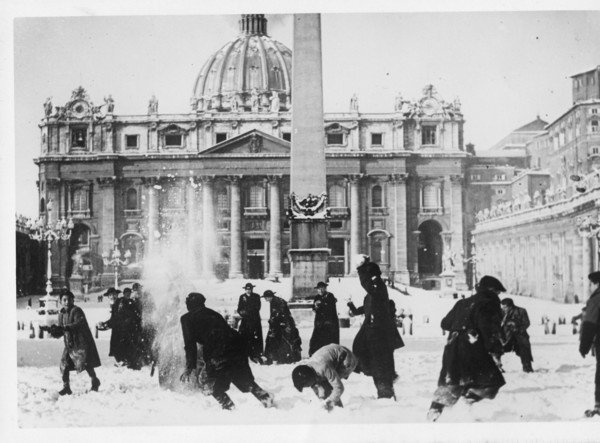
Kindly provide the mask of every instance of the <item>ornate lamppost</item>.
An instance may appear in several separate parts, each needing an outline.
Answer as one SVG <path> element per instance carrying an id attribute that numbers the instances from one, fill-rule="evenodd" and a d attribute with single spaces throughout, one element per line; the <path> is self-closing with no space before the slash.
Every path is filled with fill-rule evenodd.
<path id="1" fill-rule="evenodd" d="M 118 289 L 118 278 L 120 267 L 129 264 L 129 259 L 131 256 L 130 250 L 126 250 L 123 255 L 124 261 L 121 257 L 121 252 L 119 249 L 119 240 L 115 238 L 114 244 L 114 248 L 111 254 L 105 251 L 102 255 L 103 260 L 105 266 L 113 265 L 114 273 L 114 287 Z"/>
<path id="2" fill-rule="evenodd" d="M 66 221 L 64 217 L 56 222 L 52 227 L 50 213 L 52 209 L 52 201 L 49 201 L 46 206 L 47 214 L 45 220 L 39 218 L 36 222 L 30 221 L 28 226 L 30 238 L 41 243 L 46 241 L 47 247 L 47 270 L 46 295 L 45 299 L 47 301 L 52 299 L 51 295 L 53 288 L 51 279 L 52 275 L 52 265 L 51 260 L 52 254 L 51 249 L 53 241 L 62 240 L 69 240 L 74 226 L 72 218 Z"/>

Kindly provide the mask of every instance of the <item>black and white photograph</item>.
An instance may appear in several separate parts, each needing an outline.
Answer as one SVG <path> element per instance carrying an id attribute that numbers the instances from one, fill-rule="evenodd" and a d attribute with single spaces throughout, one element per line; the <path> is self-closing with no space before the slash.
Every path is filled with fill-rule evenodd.
<path id="1" fill-rule="evenodd" d="M 336 441 L 595 441 L 600 430 L 600 10 L 591 3 L 519 6 L 452 2 L 427 8 L 333 2 L 333 6 L 233 2 L 210 6 L 175 0 L 172 5 L 60 1 L 36 2 L 26 6 L 10 1 L 2 43 L 2 126 L 5 247 L 2 256 L 5 291 L 2 344 L 6 356 L 2 412 L 9 411 L 10 441 L 57 441 L 70 434 L 122 441 L 154 440 L 179 428 L 182 441 Z"/>

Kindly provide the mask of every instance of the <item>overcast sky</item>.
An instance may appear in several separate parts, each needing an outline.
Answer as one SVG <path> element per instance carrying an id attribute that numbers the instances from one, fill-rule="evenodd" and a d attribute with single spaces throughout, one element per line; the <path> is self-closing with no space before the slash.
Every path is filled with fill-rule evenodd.
<path id="1" fill-rule="evenodd" d="M 322 16 L 324 103 L 326 112 L 347 111 L 350 97 L 357 93 L 361 112 L 391 112 L 395 96 L 400 91 L 405 98 L 418 99 L 424 86 L 433 83 L 442 98 L 450 101 L 459 96 L 465 118 L 465 142 L 475 143 L 477 151 L 487 149 L 512 130 L 540 116 L 550 122 L 568 109 L 571 103 L 571 75 L 600 66 L 600 12 L 541 12 L 326 14 Z M 38 124 L 43 115 L 42 105 L 46 97 L 52 97 L 54 105 L 64 105 L 73 90 L 80 85 L 87 89 L 93 102 L 99 104 L 109 92 L 115 99 L 115 114 L 145 114 L 150 95 L 157 95 L 160 113 L 189 112 L 189 100 L 197 74 L 208 57 L 237 35 L 239 15 L 190 15 L 177 16 L 17 18 L 14 23 L 15 112 L 17 212 L 32 216 L 37 214 L 37 169 L 32 159 L 40 154 L 40 134 Z M 269 35 L 292 49 L 291 15 L 267 15 Z"/>

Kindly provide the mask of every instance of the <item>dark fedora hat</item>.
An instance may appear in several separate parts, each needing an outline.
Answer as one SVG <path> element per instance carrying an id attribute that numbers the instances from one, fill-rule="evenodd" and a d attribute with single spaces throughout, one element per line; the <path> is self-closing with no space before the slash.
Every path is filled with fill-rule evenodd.
<path id="1" fill-rule="evenodd" d="M 593 272 L 588 275 L 588 279 L 593 283 L 597 284 L 600 283 L 600 271 L 597 271 Z"/>
<path id="2" fill-rule="evenodd" d="M 276 293 L 270 290 L 266 290 L 261 297 L 264 298 L 270 297 L 274 297 Z"/>
<path id="3" fill-rule="evenodd" d="M 114 294 L 118 294 L 122 292 L 120 290 L 113 287 L 110 287 L 105 293 L 104 295 L 107 296 Z"/>
<path id="4" fill-rule="evenodd" d="M 315 289 L 322 288 L 327 288 L 327 283 L 320 281 L 322 282 L 318 282 L 315 288 Z"/>
<path id="5" fill-rule="evenodd" d="M 244 289 L 251 289 L 251 290 L 256 286 L 249 282 L 248 283 L 247 282 L 243 288 Z"/>
<path id="6" fill-rule="evenodd" d="M 491 276 L 485 275 L 480 279 L 479 284 L 480 287 L 485 288 L 501 291 L 499 292 L 506 292 L 505 288 L 500 281 L 496 278 Z"/>

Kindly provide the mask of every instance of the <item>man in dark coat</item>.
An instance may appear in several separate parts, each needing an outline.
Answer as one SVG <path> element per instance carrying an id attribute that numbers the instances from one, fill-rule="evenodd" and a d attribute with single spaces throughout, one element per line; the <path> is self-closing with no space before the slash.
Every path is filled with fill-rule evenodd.
<path id="1" fill-rule="evenodd" d="M 362 307 L 356 308 L 352 302 L 348 303 L 352 315 L 364 314 L 365 318 L 354 340 L 352 352 L 359 358 L 358 370 L 372 377 L 378 393 L 378 398 L 394 398 L 393 382 L 395 377 L 394 350 L 405 346 L 394 322 L 390 310 L 390 303 L 386 285 L 382 279 L 380 269 L 377 264 L 370 261 L 369 257 L 361 255 L 357 262 L 357 271 L 361 285 L 367 293 Z"/>
<path id="2" fill-rule="evenodd" d="M 595 348 L 596 365 L 595 382 L 595 405 L 593 409 L 584 411 L 587 418 L 596 415 L 600 415 L 600 271 L 589 274 L 588 279 L 590 280 L 593 292 L 587 302 L 582 320 L 580 335 L 580 340 L 579 351 L 583 359 L 594 345 Z"/>
<path id="3" fill-rule="evenodd" d="M 441 322 L 441 328 L 449 332 L 448 340 L 444 349 L 442 369 L 438 381 L 438 385 L 428 415 L 428 420 L 437 421 L 445 406 L 453 406 L 462 395 L 471 403 L 487 398 L 491 399 L 495 397 L 500 388 L 506 383 L 499 367 L 502 350 L 501 331 L 502 313 L 498 294 L 506 291 L 500 281 L 490 276 L 483 276 L 477 286 L 475 294 L 468 298 L 459 300 Z"/>
<path id="4" fill-rule="evenodd" d="M 232 409 L 234 404 L 226 392 L 232 383 L 243 393 L 251 392 L 265 407 L 273 406 L 273 396 L 256 384 L 248 362 L 247 350 L 244 341 L 238 332 L 231 328 L 220 314 L 210 309 L 205 307 L 205 297 L 199 293 L 189 293 L 186 299 L 187 313 L 180 318 L 182 329 L 186 359 L 186 370 L 181 377 L 181 382 L 187 382 L 196 368 L 198 355 L 197 343 L 202 345 L 204 359 L 208 376 L 214 379 L 213 396 L 224 409 Z"/>
<path id="5" fill-rule="evenodd" d="M 502 327 L 504 338 L 504 352 L 510 352 L 514 350 L 516 354 L 520 357 L 522 363 L 523 371 L 528 373 L 533 372 L 532 363 L 533 359 L 531 350 L 531 346 L 527 329 L 530 325 L 527 311 L 523 308 L 515 306 L 512 298 L 504 298 L 501 303 L 504 316 L 502 323 Z"/>
<path id="6" fill-rule="evenodd" d="M 62 374 L 63 388 L 58 395 L 72 395 L 69 372 L 75 369 L 78 373 L 85 370 L 91 378 L 91 391 L 97 391 L 100 385 L 100 381 L 96 376 L 94 368 L 99 367 L 101 363 L 95 343 L 84 313 L 80 307 L 74 305 L 74 296 L 72 292 L 68 291 L 61 295 L 62 308 L 59 314 L 58 321 L 58 325 L 52 325 L 50 328 L 50 334 L 56 338 L 63 336 L 65 347 L 61 358 L 60 369 Z"/>
<path id="7" fill-rule="evenodd" d="M 265 343 L 265 355 L 268 362 L 274 361 L 278 363 L 295 363 L 301 359 L 301 341 L 299 333 L 286 301 L 276 296 L 274 292 L 270 290 L 266 290 L 262 296 L 270 305 L 269 331 Z"/>
<path id="8" fill-rule="evenodd" d="M 257 362 L 262 362 L 261 358 L 263 353 L 263 340 L 261 320 L 260 314 L 261 304 L 260 296 L 253 292 L 254 285 L 247 283 L 244 287 L 245 293 L 240 295 L 238 305 L 237 311 L 241 318 L 241 320 L 238 331 L 246 343 L 250 360 Z"/>
<path id="9" fill-rule="evenodd" d="M 131 289 L 126 288 L 121 299 L 117 297 L 121 291 L 110 287 L 106 294 L 114 299 L 111 308 L 111 315 L 108 321 L 98 323 L 98 329 L 103 330 L 112 329 L 109 352 L 109 356 L 113 356 L 117 362 L 126 365 L 130 368 L 139 370 L 138 357 L 139 334 L 141 325 L 139 310 L 136 303 L 130 299 Z"/>
<path id="10" fill-rule="evenodd" d="M 143 290 L 141 284 L 136 282 L 132 286 L 133 294 L 135 294 L 135 298 L 139 304 L 140 312 L 140 321 L 141 325 L 139 345 L 139 361 L 141 365 L 153 364 L 157 362 L 152 350 L 154 341 L 156 334 L 156 330 L 155 321 L 153 317 L 155 308 L 154 301 L 148 292 Z"/>
<path id="11" fill-rule="evenodd" d="M 318 294 L 315 296 L 312 309 L 315 311 L 314 328 L 310 341 L 309 350 L 309 356 L 312 356 L 317 350 L 330 343 L 339 344 L 339 322 L 336 305 L 337 301 L 333 294 L 327 291 L 327 284 L 323 282 L 319 282 L 316 287 Z"/>

